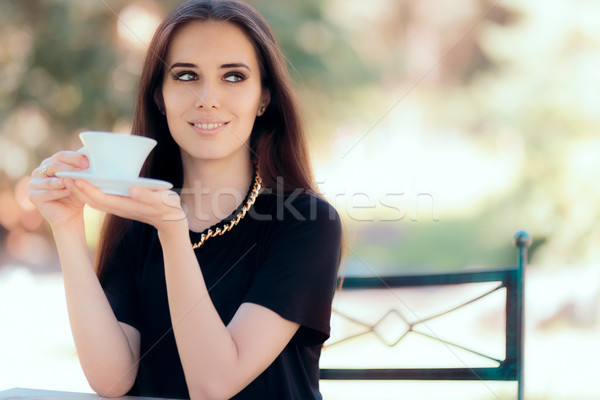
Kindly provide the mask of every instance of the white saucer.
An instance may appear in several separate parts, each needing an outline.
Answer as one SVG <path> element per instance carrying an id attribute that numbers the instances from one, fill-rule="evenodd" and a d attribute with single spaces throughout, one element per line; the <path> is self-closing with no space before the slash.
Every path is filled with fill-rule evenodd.
<path id="1" fill-rule="evenodd" d="M 124 179 L 96 176 L 88 172 L 63 171 L 56 173 L 56 176 L 65 178 L 82 179 L 97 187 L 104 193 L 128 197 L 129 195 L 130 188 L 135 187 L 139 187 L 153 189 L 170 189 L 174 186 L 170 183 L 165 181 L 147 178 Z"/>

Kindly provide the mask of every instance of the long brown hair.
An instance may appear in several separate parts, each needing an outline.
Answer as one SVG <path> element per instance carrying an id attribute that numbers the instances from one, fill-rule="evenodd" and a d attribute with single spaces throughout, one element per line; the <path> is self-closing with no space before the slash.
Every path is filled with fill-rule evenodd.
<path id="1" fill-rule="evenodd" d="M 302 189 L 312 193 L 318 193 L 309 162 L 305 132 L 299 107 L 287 69 L 286 60 L 268 24 L 260 14 L 247 4 L 234 0 L 191 0 L 174 9 L 159 25 L 147 50 L 141 74 L 132 121 L 132 133 L 156 139 L 158 143 L 142 169 L 142 176 L 170 181 L 176 189 L 183 185 L 183 171 L 179 147 L 171 137 L 166 118 L 160 111 L 154 99 L 155 92 L 161 89 L 167 51 L 174 33 L 185 24 L 194 21 L 224 21 L 235 24 L 243 30 L 254 45 L 261 71 L 262 85 L 270 91 L 270 102 L 262 116 L 257 117 L 250 138 L 251 156 L 258 164 L 264 187 L 276 189 L 279 176 L 279 189 L 283 183 L 284 192 Z M 129 227 L 131 221 L 112 215 L 107 215 L 103 224 L 96 263 L 97 275 L 102 278 L 104 266 Z"/>

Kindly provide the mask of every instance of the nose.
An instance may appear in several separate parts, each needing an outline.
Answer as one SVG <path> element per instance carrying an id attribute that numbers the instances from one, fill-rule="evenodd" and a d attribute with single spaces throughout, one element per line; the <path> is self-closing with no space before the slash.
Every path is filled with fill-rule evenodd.
<path id="1" fill-rule="evenodd" d="M 218 97 L 215 88 L 208 81 L 200 87 L 200 91 L 196 93 L 196 99 L 195 106 L 198 108 L 211 109 L 215 109 L 219 107 Z"/>

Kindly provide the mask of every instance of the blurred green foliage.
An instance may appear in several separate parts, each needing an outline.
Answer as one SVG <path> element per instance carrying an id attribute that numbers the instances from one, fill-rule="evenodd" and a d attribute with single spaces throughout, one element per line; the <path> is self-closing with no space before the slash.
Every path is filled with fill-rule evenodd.
<path id="1" fill-rule="evenodd" d="M 48 116 L 53 127 L 53 136 L 71 134 L 74 129 L 85 127 L 109 128 L 120 117 L 126 116 L 131 110 L 131 101 L 119 101 L 110 89 L 110 73 L 115 66 L 119 55 L 113 43 L 114 16 L 105 6 L 89 6 L 94 2 L 64 1 L 4 1 L 2 5 L 3 35 L 7 31 L 23 37 L 21 43 L 17 43 L 26 54 L 18 70 L 11 70 L 9 78 L 14 82 L 12 91 L 3 91 L 3 101 L 0 115 L 5 119 L 23 104 L 36 103 Z M 3 74 L 13 60 L 3 60 Z"/>
<path id="2" fill-rule="evenodd" d="M 377 210 L 369 221 L 347 218 L 351 247 L 350 256 L 384 268 L 456 268 L 475 265 L 502 265 L 515 260 L 510 238 L 517 229 L 528 228 L 540 246 L 535 254 L 539 263 L 591 262 L 600 256 L 594 245 L 600 234 L 595 222 L 600 186 L 594 182 L 600 166 L 594 155 L 599 148 L 600 115 L 595 88 L 600 87 L 600 33 L 593 17 L 600 9 L 590 2 L 559 1 L 547 6 L 534 0 L 493 3 L 486 0 L 465 0 L 459 7 L 454 2 L 377 0 L 349 2 L 340 0 L 250 0 L 270 24 L 288 58 L 305 113 L 316 162 L 326 181 L 349 179 L 344 190 L 356 190 L 377 183 L 382 191 L 405 191 L 412 181 L 426 181 L 425 190 L 438 190 L 439 218 L 392 218 L 392 222 L 378 223 Z M 78 130 L 127 130 L 146 38 L 125 15 L 161 17 L 180 1 L 70 0 L 3 0 L 0 4 L 0 206 L 9 211 L 0 212 L 0 240 L 5 241 L 11 231 L 47 235 L 42 226 L 10 218 L 19 203 L 19 184 L 40 161 L 59 149 L 78 147 Z M 129 43 L 120 29 L 135 34 Z"/>

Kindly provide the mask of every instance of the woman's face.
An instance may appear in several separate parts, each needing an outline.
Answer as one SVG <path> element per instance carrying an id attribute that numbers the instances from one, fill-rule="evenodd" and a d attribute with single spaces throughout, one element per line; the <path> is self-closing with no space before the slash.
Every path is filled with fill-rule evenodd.
<path id="1" fill-rule="evenodd" d="M 249 153 L 249 140 L 256 116 L 262 114 L 262 107 L 268 106 L 269 96 L 268 91 L 262 89 L 259 65 L 252 42 L 240 28 L 232 23 L 212 21 L 200 21 L 186 24 L 177 31 L 172 38 L 167 55 L 162 87 L 162 100 L 158 93 L 155 99 L 165 112 L 171 134 L 181 149 L 183 158 L 214 160 L 243 155 Z"/>

